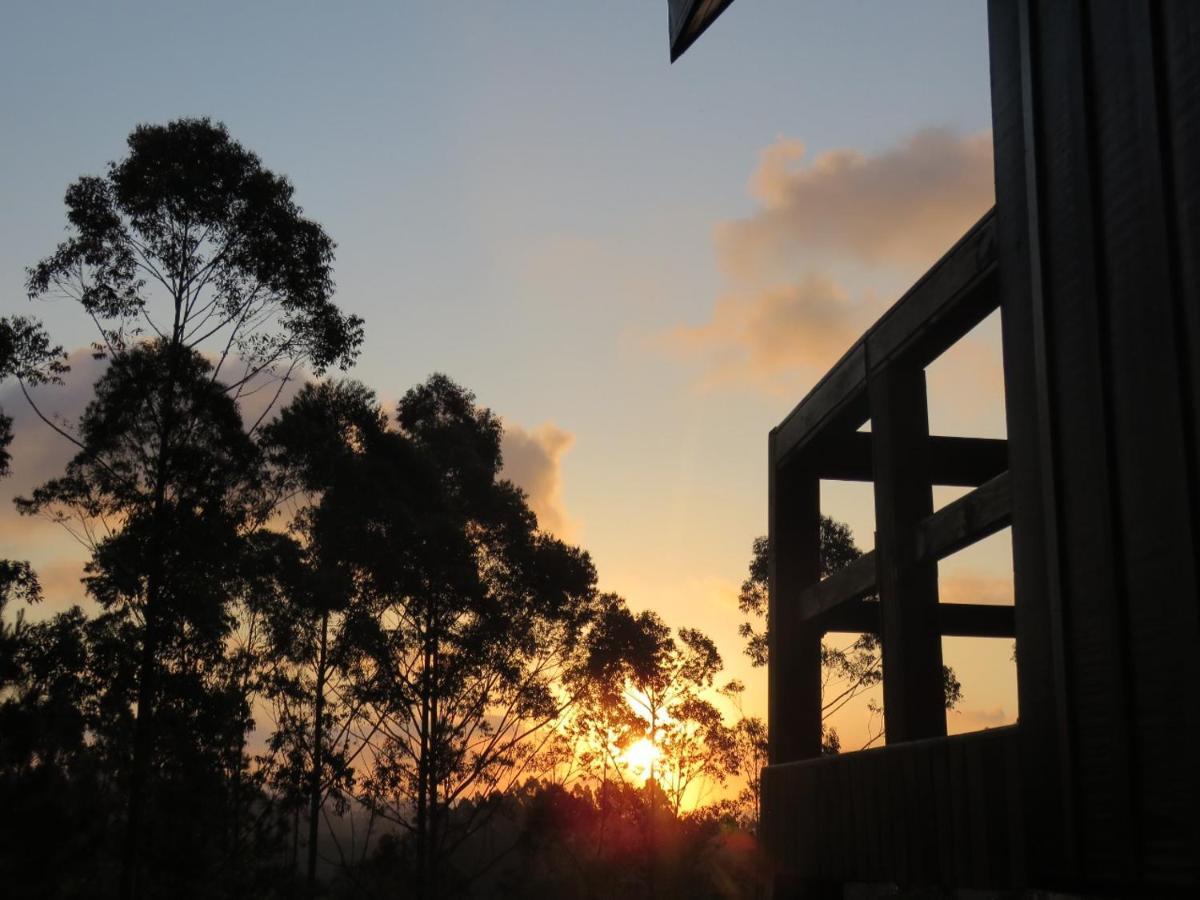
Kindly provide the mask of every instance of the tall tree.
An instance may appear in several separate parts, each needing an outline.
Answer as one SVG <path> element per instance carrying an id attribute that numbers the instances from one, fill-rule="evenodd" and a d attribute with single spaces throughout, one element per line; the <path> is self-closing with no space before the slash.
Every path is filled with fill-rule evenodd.
<path id="1" fill-rule="evenodd" d="M 342 806 L 353 784 L 353 761 L 365 745 L 352 746 L 352 729 L 356 721 L 355 686 L 362 673 L 361 610 L 344 540 L 354 535 L 357 514 L 355 508 L 356 470 L 366 450 L 386 438 L 387 421 L 372 391 L 355 382 L 328 382 L 306 386 L 264 431 L 264 442 L 279 484 L 295 500 L 290 525 L 297 552 L 279 560 L 284 591 L 270 618 L 275 671 L 269 692 L 277 713 L 269 760 L 278 787 L 298 785 L 308 817 L 306 872 L 309 894 L 316 893 L 319 824 L 327 797 Z"/>
<path id="2" fill-rule="evenodd" d="M 369 642 L 370 679 L 363 692 L 368 719 L 362 800 L 408 834 L 417 892 L 427 898 L 460 888 L 471 872 L 453 872 L 448 861 L 491 813 L 491 797 L 529 772 L 560 714 L 578 696 L 595 648 L 604 646 L 593 634 L 599 607 L 592 564 L 586 554 L 540 531 L 521 490 L 501 478 L 500 421 L 468 392 L 443 376 L 434 376 L 402 397 L 389 439 L 365 453 L 356 471 L 360 488 L 332 494 L 353 507 L 357 522 L 346 541 L 355 579 L 371 608 L 376 630 Z"/>
<path id="3" fill-rule="evenodd" d="M 130 621 L 137 711 L 131 765 L 124 780 L 129 795 L 151 786 L 158 796 L 155 843 L 171 834 L 171 827 L 201 820 L 198 809 L 189 821 L 162 815 L 162 807 L 171 791 L 215 801 L 221 792 L 206 781 L 239 767 L 250 711 L 227 659 L 227 643 L 235 625 L 232 603 L 245 574 L 245 539 L 264 516 L 265 497 L 260 485 L 256 448 L 245 431 L 237 406 L 221 385 L 211 380 L 211 364 L 192 351 L 181 357 L 160 340 L 125 351 L 112 360 L 79 424 L 80 449 L 64 472 L 17 502 L 24 513 L 40 513 L 70 528 L 92 548 L 85 579 L 88 591 L 105 609 Z M 171 480 L 162 480 L 158 439 L 165 419 L 188 423 L 171 448 Z M 170 394 L 162 393 L 166 369 L 174 369 Z M 158 874 L 173 877 L 179 873 L 159 865 Z M 194 846 L 191 859 L 202 858 Z"/>
<path id="4" fill-rule="evenodd" d="M 319 373 L 331 365 L 350 365 L 362 340 L 362 321 L 342 314 L 331 301 L 333 244 L 319 225 L 305 218 L 294 202 L 291 183 L 263 167 L 258 158 L 232 139 L 224 127 L 204 119 L 184 119 L 164 125 L 140 125 L 128 138 L 129 154 L 100 177 L 86 176 L 72 184 L 65 193 L 70 235 L 53 254 L 29 270 L 27 288 L 31 298 L 52 294 L 75 300 L 100 330 L 96 350 L 118 359 L 145 337 L 151 337 L 162 365 L 143 374 L 155 378 L 152 427 L 140 429 L 148 492 L 144 540 L 140 614 L 144 622 L 138 680 L 137 722 L 129 787 L 121 896 L 137 896 L 147 775 L 150 771 L 158 691 L 157 660 L 168 614 L 164 576 L 172 563 L 165 539 L 174 494 L 187 491 L 188 444 L 196 424 L 176 401 L 182 392 L 192 391 L 196 353 L 208 349 L 217 359 L 203 375 L 233 400 L 275 378 L 276 397 L 297 365 L 306 364 Z M 87 438 L 54 426 L 88 456 Z M 112 480 L 119 476 L 91 460 L 89 474 Z"/>

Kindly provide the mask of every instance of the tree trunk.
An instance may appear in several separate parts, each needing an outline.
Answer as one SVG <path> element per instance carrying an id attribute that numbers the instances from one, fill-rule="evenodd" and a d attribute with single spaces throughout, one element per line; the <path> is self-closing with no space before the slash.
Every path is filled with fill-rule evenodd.
<path id="1" fill-rule="evenodd" d="M 169 450 L 174 430 L 174 389 L 178 380 L 179 357 L 182 349 L 178 341 L 179 304 L 177 300 L 175 338 L 171 343 L 167 380 L 163 386 L 159 433 L 159 456 L 156 469 L 152 514 L 154 524 L 144 612 L 144 636 L 139 670 L 138 703 L 127 807 L 127 817 L 120 877 L 120 897 L 124 900 L 137 900 L 141 887 L 141 849 L 146 787 L 153 748 L 152 722 L 157 690 L 157 657 L 159 649 L 162 581 L 164 575 L 162 542 L 167 486 L 169 478 Z"/>
<path id="2" fill-rule="evenodd" d="M 415 833 L 416 851 L 417 889 L 418 897 L 424 900 L 428 897 L 427 865 L 428 811 L 428 795 L 430 752 L 429 729 L 430 725 L 429 690 L 428 684 L 429 670 L 429 656 L 427 647 L 424 652 L 424 664 L 422 672 L 424 680 L 421 690 L 421 718 L 420 751 L 418 761 L 418 785 L 416 803 L 416 824 Z"/>
<path id="3" fill-rule="evenodd" d="M 319 817 L 322 803 L 323 731 L 323 719 L 325 704 L 325 690 L 329 611 L 322 612 L 320 627 L 320 636 L 314 704 L 312 766 L 309 776 L 309 829 L 307 853 L 307 884 L 309 897 L 316 895 L 317 842 L 318 838 Z"/>
<path id="4" fill-rule="evenodd" d="M 145 791 L 153 740 L 151 720 L 155 699 L 157 676 L 156 658 L 158 650 L 157 606 L 158 580 L 152 576 L 148 585 L 145 612 L 145 628 L 141 658 L 139 665 L 138 708 L 136 716 L 133 751 L 127 801 L 127 815 L 120 880 L 120 895 L 123 900 L 134 900 L 140 893 L 140 856 L 143 822 Z"/>

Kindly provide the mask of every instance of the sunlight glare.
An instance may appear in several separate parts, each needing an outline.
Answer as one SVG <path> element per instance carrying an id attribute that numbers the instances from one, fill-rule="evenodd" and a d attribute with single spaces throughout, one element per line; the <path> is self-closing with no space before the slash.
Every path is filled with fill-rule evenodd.
<path id="1" fill-rule="evenodd" d="M 628 747 L 623 754 L 624 759 L 629 766 L 641 774 L 649 774 L 651 768 L 661 756 L 661 751 L 649 738 L 642 738 Z"/>

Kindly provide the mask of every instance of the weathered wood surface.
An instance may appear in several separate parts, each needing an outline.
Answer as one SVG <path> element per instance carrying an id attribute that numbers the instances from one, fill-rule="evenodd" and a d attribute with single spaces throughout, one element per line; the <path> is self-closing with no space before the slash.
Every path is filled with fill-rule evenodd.
<path id="1" fill-rule="evenodd" d="M 765 768 L 763 775 L 764 807 L 762 829 L 785 871 L 783 880 L 793 890 L 814 895 L 848 882 L 912 885 L 951 885 L 964 888 L 1001 888 L 1024 883 L 1025 865 L 1021 785 L 1016 726 L 1009 726 L 971 734 L 914 742 Z"/>
<path id="2" fill-rule="evenodd" d="M 768 686 L 769 756 L 774 763 L 810 758 L 820 754 L 821 736 L 821 632 L 814 622 L 805 622 L 794 599 L 820 579 L 819 544 L 819 483 L 816 477 L 795 467 L 780 471 L 772 465 L 768 494 L 770 539 L 773 547 L 769 565 L 769 648 Z M 773 458 L 774 433 L 768 441 L 768 458 Z"/>
<path id="3" fill-rule="evenodd" d="M 937 620 L 938 590 L 936 561 L 917 557 L 914 535 L 921 522 L 932 514 L 932 487 L 928 456 L 921 452 L 929 441 L 925 370 L 912 364 L 898 362 L 871 376 L 868 383 L 874 447 L 876 546 L 876 586 L 880 600 L 884 706 L 887 711 L 885 726 L 889 743 L 932 737 L 945 733 L 942 652 Z"/>
<path id="4" fill-rule="evenodd" d="M 1015 638 L 1015 608 L 1010 605 L 997 605 L 977 603 L 939 603 L 936 615 L 940 636 L 1006 638 Z M 880 610 L 878 602 L 869 600 L 844 605 L 827 613 L 820 621 L 825 632 L 880 633 Z"/>
<path id="5" fill-rule="evenodd" d="M 811 585 L 799 594 L 796 603 L 799 617 L 804 620 L 815 619 L 839 606 L 860 599 L 873 592 L 876 587 L 876 556 L 873 551 L 864 554 L 846 566 L 822 580 Z"/>
<path id="6" fill-rule="evenodd" d="M 924 560 L 939 560 L 1001 530 L 1011 523 L 1011 499 L 1009 485 L 1009 474 L 1005 472 L 995 477 L 975 490 L 948 504 L 922 521 L 916 531 L 916 556 Z"/>
<path id="7" fill-rule="evenodd" d="M 1127 0 L 1099 3 L 991 0 L 990 7 L 997 213 L 1010 445 L 1022 736 L 1034 870 L 1043 883 L 1101 885 L 1105 890 L 1138 894 L 1200 888 L 1200 774 L 1181 749 L 1200 741 L 1200 710 L 1179 698 L 1200 682 L 1200 654 L 1165 650 L 1200 642 L 1197 546 L 1200 541 L 1199 380 L 1200 350 L 1197 224 L 1200 204 L 1200 3 Z"/>
<path id="8" fill-rule="evenodd" d="M 976 487 L 1009 468 L 1006 440 L 950 436 L 929 436 L 925 450 L 932 483 L 936 485 Z M 824 480 L 873 481 L 873 435 L 869 432 L 852 431 L 819 438 L 804 455 L 804 465 Z"/>

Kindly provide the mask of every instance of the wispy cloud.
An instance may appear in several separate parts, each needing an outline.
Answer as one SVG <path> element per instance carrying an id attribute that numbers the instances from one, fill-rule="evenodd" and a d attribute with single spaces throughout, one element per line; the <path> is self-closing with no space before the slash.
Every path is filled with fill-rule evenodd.
<path id="1" fill-rule="evenodd" d="M 866 291 L 851 293 L 839 271 L 882 273 L 894 279 L 899 293 L 918 270 L 936 260 L 992 203 L 993 190 L 990 134 L 960 135 L 944 129 L 927 129 L 880 153 L 868 154 L 852 149 L 833 150 L 808 159 L 804 142 L 784 138 L 763 150 L 748 187 L 760 207 L 748 217 L 719 224 L 715 230 L 715 251 L 727 284 L 705 323 L 678 326 L 659 336 L 661 346 L 701 366 L 703 386 L 748 385 L 775 391 L 802 388 L 835 360 L 882 310 L 881 297 Z"/>
<path id="2" fill-rule="evenodd" d="M 793 284 L 774 286 L 755 291 L 727 293 L 717 300 L 711 320 L 697 326 L 679 325 L 662 336 L 663 344 L 683 357 L 703 360 L 705 385 L 713 386 L 740 384 L 787 387 L 797 376 L 814 375 L 834 361 L 869 321 L 869 311 L 861 301 L 854 301 L 841 286 L 824 274 L 812 271 Z"/>

